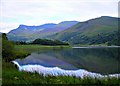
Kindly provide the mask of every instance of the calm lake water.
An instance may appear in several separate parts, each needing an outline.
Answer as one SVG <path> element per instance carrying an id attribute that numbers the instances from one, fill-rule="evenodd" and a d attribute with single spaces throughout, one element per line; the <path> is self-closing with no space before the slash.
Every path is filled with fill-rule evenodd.
<path id="1" fill-rule="evenodd" d="M 47 67 L 58 67 L 67 70 L 72 70 L 83 69 L 92 72 L 99 73 L 104 75 L 105 74 L 119 74 L 120 72 L 120 66 L 119 68 L 120 63 L 120 59 L 118 51 L 119 48 L 114 48 L 108 47 L 110 48 L 104 47 L 106 48 L 101 47 L 103 48 L 78 48 L 62 49 L 45 50 L 36 51 L 32 52 L 33 53 L 29 56 L 23 59 L 16 59 L 15 61 L 19 63 L 19 65 L 23 66 L 24 65 L 41 65 Z"/>

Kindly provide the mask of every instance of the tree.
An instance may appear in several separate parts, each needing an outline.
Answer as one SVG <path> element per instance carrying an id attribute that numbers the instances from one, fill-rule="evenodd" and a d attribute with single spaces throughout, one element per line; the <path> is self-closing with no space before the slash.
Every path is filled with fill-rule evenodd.
<path id="1" fill-rule="evenodd" d="M 111 43 L 109 42 L 107 42 L 107 46 L 111 46 Z"/>
<path id="2" fill-rule="evenodd" d="M 35 44 L 46 45 L 70 45 L 68 43 L 59 41 L 60 40 L 55 40 L 43 39 L 38 39 L 34 40 L 31 44 Z"/>
<path id="3" fill-rule="evenodd" d="M 2 36 L 2 58 L 6 60 L 7 61 L 9 61 L 11 57 L 15 56 L 14 55 L 14 43 L 8 40 L 8 39 L 5 33 L 3 33 Z"/>

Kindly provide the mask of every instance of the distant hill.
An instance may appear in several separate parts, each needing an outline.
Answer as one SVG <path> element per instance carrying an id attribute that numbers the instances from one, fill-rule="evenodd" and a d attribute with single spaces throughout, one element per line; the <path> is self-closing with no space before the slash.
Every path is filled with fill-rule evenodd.
<path id="1" fill-rule="evenodd" d="M 49 35 L 53 35 L 54 34 L 62 31 L 78 23 L 77 21 L 66 21 L 62 22 L 58 24 L 51 23 L 45 24 L 38 26 L 33 26 L 21 25 L 17 28 L 9 32 L 7 35 L 9 39 L 9 40 L 18 41 L 28 41 L 33 40 L 39 38 L 44 38 Z"/>
<path id="2" fill-rule="evenodd" d="M 118 35 L 120 38 L 120 33 L 118 31 L 118 21 L 120 21 L 120 19 L 113 17 L 105 16 L 104 16 L 97 18 L 88 20 L 88 21 L 83 22 L 79 22 L 79 23 L 75 25 L 70 28 L 63 31 L 59 33 L 57 33 L 48 37 L 51 39 L 57 39 L 62 41 L 66 41 L 72 44 L 96 44 L 107 43 L 116 44 L 114 45 L 118 44 Z"/>

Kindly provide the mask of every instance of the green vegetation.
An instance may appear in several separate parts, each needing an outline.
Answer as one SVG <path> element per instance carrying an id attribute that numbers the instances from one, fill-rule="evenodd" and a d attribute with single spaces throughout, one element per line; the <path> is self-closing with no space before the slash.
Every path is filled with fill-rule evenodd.
<path id="1" fill-rule="evenodd" d="M 48 36 L 52 39 L 57 39 L 63 41 L 65 41 L 71 44 L 83 44 L 81 45 L 85 44 L 89 45 L 102 44 L 107 44 L 108 46 L 115 45 L 120 45 L 120 41 L 119 43 L 120 37 L 120 32 L 118 30 L 118 23 L 119 19 L 118 18 L 108 17 L 102 17 L 98 18 L 86 21 L 87 22 L 79 23 L 77 24 L 72 27 L 61 32 L 53 35 L 52 36 Z"/>
<path id="2" fill-rule="evenodd" d="M 85 47 L 89 46 L 87 47 L 92 46 L 108 46 L 106 43 L 104 44 L 92 44 L 94 45 L 86 44 L 75 44 L 71 46 L 78 47 L 80 46 L 81 47 Z"/>
<path id="3" fill-rule="evenodd" d="M 15 48 L 15 44 L 11 41 L 8 40 L 6 36 L 7 35 L 3 33 L 2 36 L 2 53 L 3 61 L 4 59 L 7 63 L 8 62 L 17 58 L 25 57 L 29 55 L 31 53 L 26 52 L 28 51 L 25 52 L 20 50 L 21 51 L 15 50 L 14 46 Z"/>
<path id="4" fill-rule="evenodd" d="M 37 45 L 15 45 L 14 47 L 16 51 L 29 52 L 30 53 L 34 51 L 46 50 L 47 48 L 47 50 L 50 49 L 50 50 L 53 49 L 60 49 L 67 48 L 71 48 L 71 46 L 63 46 L 65 45 L 59 46 L 51 46 Z"/>
<path id="5" fill-rule="evenodd" d="M 109 33 L 111 34 L 104 33 L 101 33 L 95 36 L 91 37 L 85 36 L 81 36 L 80 40 L 76 39 L 78 38 L 75 38 L 69 41 L 74 41 L 74 42 L 75 44 L 88 45 L 104 45 L 108 46 L 115 45 L 119 46 L 120 45 L 119 36 L 120 38 L 120 33 L 116 31 L 113 32 Z M 76 41 L 74 40 L 78 40 L 79 41 Z"/>
<path id="6" fill-rule="evenodd" d="M 42 48 L 49 49 L 57 49 L 62 48 L 67 46 L 47 46 L 31 45 L 14 45 L 14 43 L 8 40 L 5 33 L 4 35 L 3 33 L 3 53 L 2 51 L 3 56 L 2 69 L 3 67 L 2 78 L 3 79 L 2 82 L 3 86 L 6 85 L 15 85 L 22 84 L 26 85 L 30 86 L 28 85 L 46 84 L 79 84 L 83 85 L 87 84 L 86 85 L 90 84 L 103 85 L 103 84 L 107 86 L 112 84 L 115 85 L 120 85 L 120 79 L 118 78 L 104 78 L 100 79 L 87 77 L 83 78 L 84 79 L 79 78 L 72 76 L 74 77 L 68 76 L 46 76 L 40 75 L 37 73 L 31 73 L 22 71 L 18 71 L 17 69 L 10 61 L 15 59 L 18 58 L 23 58 L 29 55 L 31 51 L 35 50 L 36 48 L 39 49 L 44 49 Z"/>
<path id="7" fill-rule="evenodd" d="M 69 43 L 73 45 L 77 44 L 84 45 L 98 45 L 102 44 L 110 46 L 113 45 L 118 45 L 119 47 L 120 43 L 119 38 L 120 38 L 120 34 L 118 31 L 114 31 L 112 32 L 106 33 L 108 32 L 104 33 L 100 33 L 96 35 L 90 36 L 85 35 L 87 34 L 83 35 L 81 31 L 81 33 L 79 32 L 69 33 L 65 33 L 64 36 L 62 36 L 58 39 L 64 41 L 68 41 Z"/>
<path id="8" fill-rule="evenodd" d="M 43 39 L 35 39 L 35 40 L 31 42 L 17 41 L 14 43 L 17 45 L 30 45 L 31 44 L 36 45 L 34 44 L 41 45 L 47 45 L 51 46 L 64 45 L 70 45 L 66 42 L 64 42 L 57 40 Z"/>
<path id="9" fill-rule="evenodd" d="M 2 44 L 3 42 L 2 49 L 2 55 L 4 60 L 8 62 L 17 58 L 22 58 L 27 56 L 30 55 L 31 51 L 43 49 L 59 49 L 64 48 L 68 48 L 71 46 L 65 46 L 66 44 L 69 45 L 66 43 L 64 43 L 56 40 L 56 41 L 52 41 L 48 40 L 44 39 L 46 40 L 39 39 L 41 40 L 38 39 L 34 41 L 31 43 L 27 44 L 29 43 L 23 42 L 15 42 L 17 43 L 7 40 L 9 39 L 5 36 L 7 35 L 3 33 L 2 36 Z M 60 45 L 58 46 L 45 46 L 36 44 L 35 46 L 34 44 L 33 46 L 34 42 L 41 43 L 39 42 L 48 43 L 54 44 L 56 42 L 56 44 Z M 16 44 L 18 45 L 15 45 Z"/>
<path id="10" fill-rule="evenodd" d="M 32 42 L 31 43 L 31 44 L 35 44 L 46 45 L 70 45 L 68 43 L 59 41 L 60 40 L 55 40 L 43 39 L 37 39 Z"/>

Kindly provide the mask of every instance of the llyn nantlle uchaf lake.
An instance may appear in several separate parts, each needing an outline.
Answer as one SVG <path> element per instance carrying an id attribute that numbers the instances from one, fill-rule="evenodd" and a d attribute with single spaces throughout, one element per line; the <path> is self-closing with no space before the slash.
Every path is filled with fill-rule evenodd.
<path id="1" fill-rule="evenodd" d="M 75 48 L 59 49 L 45 50 L 35 51 L 31 53 L 32 54 L 23 59 L 16 59 L 15 62 L 16 62 L 22 67 L 26 66 L 28 68 L 23 68 L 24 71 L 32 71 L 31 68 L 31 66 L 35 66 L 35 65 L 40 66 L 38 65 L 49 68 L 53 68 L 57 67 L 63 69 L 63 70 L 72 71 L 70 70 L 74 71 L 81 70 L 79 69 L 85 70 L 91 73 L 98 73 L 104 75 L 115 74 L 119 74 L 120 72 L 119 68 L 120 69 L 119 65 L 120 65 L 118 54 L 119 54 L 118 51 L 119 48 L 115 47 L 95 47 L 87 48 L 89 47 L 85 47 L 81 48 Z M 33 71 L 36 67 L 33 67 L 32 67 Z M 37 71 L 40 71 L 39 67 L 37 67 L 38 69 Z M 30 70 L 29 68 L 30 66 Z"/>

